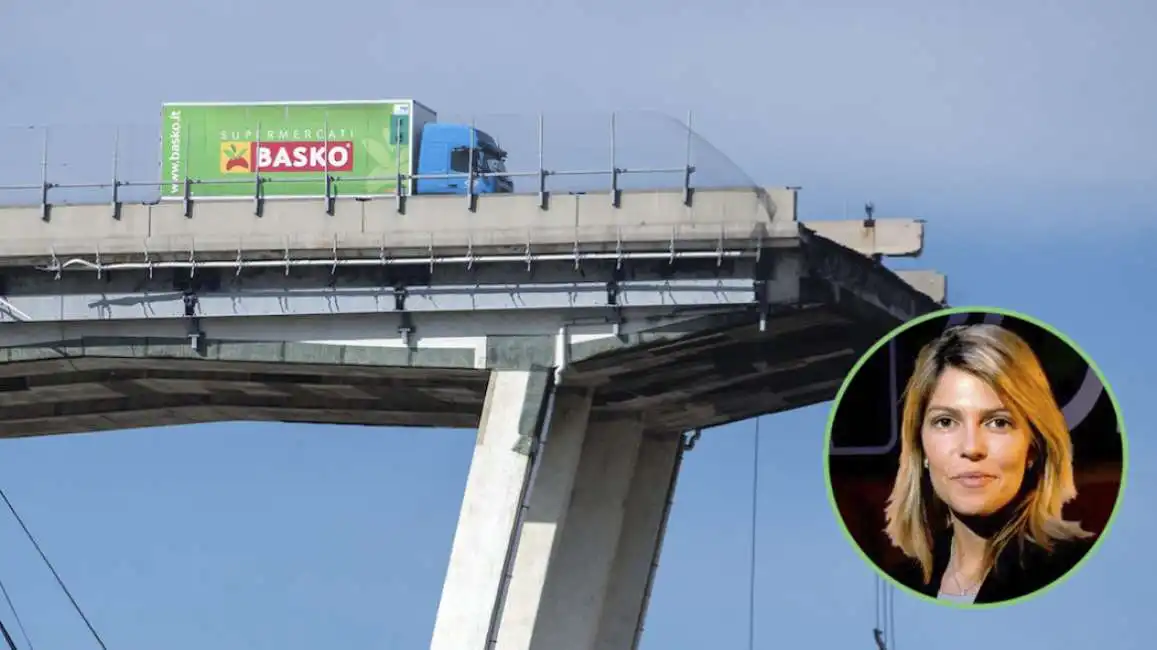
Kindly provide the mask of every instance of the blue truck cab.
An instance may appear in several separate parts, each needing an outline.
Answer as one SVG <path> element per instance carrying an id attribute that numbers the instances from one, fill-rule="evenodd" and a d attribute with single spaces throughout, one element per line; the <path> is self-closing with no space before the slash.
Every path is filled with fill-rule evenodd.
<path id="1" fill-rule="evenodd" d="M 467 125 L 426 122 L 417 134 L 417 163 L 414 167 L 418 177 L 415 188 L 415 194 L 466 194 L 469 178 L 465 175 L 470 172 L 471 152 L 473 147 L 473 174 L 499 174 L 474 177 L 474 193 L 513 193 L 513 181 L 506 174 L 505 160 L 507 155 L 491 135 Z M 437 175 L 463 174 L 459 177 L 451 178 L 437 177 Z M 435 178 L 422 178 L 428 174 Z"/>

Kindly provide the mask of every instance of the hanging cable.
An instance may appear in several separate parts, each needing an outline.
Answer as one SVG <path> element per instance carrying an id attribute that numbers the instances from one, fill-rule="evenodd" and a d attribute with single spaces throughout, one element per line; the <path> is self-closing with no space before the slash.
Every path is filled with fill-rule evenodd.
<path id="1" fill-rule="evenodd" d="M 27 650 L 33 650 L 33 645 L 25 627 L 18 613 L 7 589 L 2 580 L 0 580 L 0 590 L 11 612 L 25 642 Z M 0 621 L 1 626 L 3 621 Z"/>
<path id="2" fill-rule="evenodd" d="M 54 567 L 41 548 L 39 544 L 19 515 L 4 491 L 0 488 L 0 497 L 14 517 L 37 552 L 56 580 L 58 584 L 102 650 L 108 650 L 105 644 Z"/>
<path id="3" fill-rule="evenodd" d="M 755 603 L 757 548 L 757 524 L 759 475 L 760 465 L 759 461 L 760 453 L 760 428 L 761 416 L 756 416 L 753 439 L 753 466 L 751 504 L 751 521 L 749 594 L 748 593 L 749 604 L 748 649 L 754 650 L 755 630 Z"/>
<path id="4" fill-rule="evenodd" d="M 5 640 L 8 646 L 9 650 L 18 650 L 7 628 L 0 619 L 0 633 L 2 633 Z"/>
<path id="5" fill-rule="evenodd" d="M 885 611 L 886 607 L 886 599 L 883 592 L 884 586 L 883 581 L 879 575 L 874 575 L 874 592 L 875 622 L 873 629 L 873 637 L 878 650 L 888 650 L 886 626 L 884 622 L 886 619 Z"/>
<path id="6" fill-rule="evenodd" d="M 896 650 L 895 627 L 894 601 L 895 587 L 890 584 L 886 584 L 888 603 L 888 626 L 887 639 L 890 650 Z"/>
<path id="7" fill-rule="evenodd" d="M 873 629 L 873 633 L 878 635 L 882 633 L 881 620 L 880 577 L 875 574 L 873 582 L 873 592 L 874 612 L 875 616 Z"/>

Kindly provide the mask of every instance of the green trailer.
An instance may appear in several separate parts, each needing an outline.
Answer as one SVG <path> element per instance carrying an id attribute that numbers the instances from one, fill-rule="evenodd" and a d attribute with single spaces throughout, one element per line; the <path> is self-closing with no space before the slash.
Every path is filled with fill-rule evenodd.
<path id="1" fill-rule="evenodd" d="M 413 195 L 413 166 L 417 160 L 416 147 L 425 124 L 436 122 L 436 113 L 415 100 L 375 100 L 365 101 L 217 103 L 165 103 L 162 110 L 161 199 L 180 199 L 186 196 L 186 179 L 192 179 L 188 189 L 193 198 L 254 197 L 260 176 L 263 197 L 326 197 L 327 176 L 332 178 L 331 192 L 345 196 L 370 196 L 393 195 L 397 190 L 398 173 L 405 175 L 402 192 Z"/>

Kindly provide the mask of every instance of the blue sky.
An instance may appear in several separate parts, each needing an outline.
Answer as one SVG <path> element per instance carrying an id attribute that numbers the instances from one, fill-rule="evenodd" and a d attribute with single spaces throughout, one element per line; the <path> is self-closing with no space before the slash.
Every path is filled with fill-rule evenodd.
<path id="1" fill-rule="evenodd" d="M 928 219 L 925 259 L 902 264 L 947 272 L 953 304 L 990 304 L 1022 310 L 1057 325 L 1085 348 L 1108 376 L 1125 412 L 1134 471 L 1112 530 L 1096 556 L 1062 587 L 1030 603 L 990 613 L 948 610 L 896 596 L 897 648 L 1058 647 L 1140 648 L 1157 630 L 1151 611 L 1157 480 L 1146 468 L 1157 458 L 1157 438 L 1143 408 L 1152 393 L 1152 335 L 1157 214 L 1151 204 L 1157 173 L 1155 9 L 1142 2 L 883 2 L 810 2 L 538 3 L 227 2 L 206 0 L 197 6 L 128 0 L 92 3 L 45 0 L 0 8 L 0 124 L 62 124 L 90 136 L 96 123 L 155 123 L 160 101 L 415 96 L 447 115 L 522 114 L 512 120 L 533 128 L 532 114 L 654 108 L 679 116 L 693 108 L 699 133 L 727 156 L 710 154 L 717 173 L 770 185 L 802 185 L 803 218 L 839 217 L 872 199 L 879 214 Z M 4 442 L 0 480 L 112 649 L 422 648 L 429 638 L 472 444 L 470 432 L 224 424 Z M 757 647 L 871 647 L 873 575 L 847 544 L 827 503 L 822 478 L 822 435 L 828 404 L 764 419 L 757 582 Z M 711 430 L 687 458 L 647 624 L 644 649 L 746 648 L 751 422 Z M 0 515 L 0 571 L 38 647 L 89 647 L 84 628 L 9 518 Z M 73 173 L 84 162 L 103 180 L 107 159 L 78 135 L 68 160 Z M 37 155 L 17 157 L 0 153 L 3 174 L 36 173 Z M 142 147 L 156 132 L 139 126 Z"/>

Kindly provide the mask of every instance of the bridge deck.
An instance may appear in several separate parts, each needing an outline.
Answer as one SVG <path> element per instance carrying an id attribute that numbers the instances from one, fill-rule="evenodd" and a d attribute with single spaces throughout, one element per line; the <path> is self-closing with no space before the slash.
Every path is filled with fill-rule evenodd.
<path id="1" fill-rule="evenodd" d="M 187 218 L 182 201 L 120 206 L 116 219 L 110 205 L 52 205 L 45 219 L 40 207 L 0 207 L 5 236 L 0 239 L 0 265 L 39 264 L 52 257 L 100 257 L 104 260 L 140 260 L 147 251 L 150 259 L 234 259 L 241 253 L 248 259 L 326 255 L 335 250 L 345 254 L 403 257 L 476 253 L 570 252 L 576 249 L 592 252 L 667 248 L 698 250 L 779 240 L 788 243 L 798 235 L 794 190 L 753 187 L 696 191 L 689 207 L 681 190 L 623 192 L 617 209 L 608 193 L 554 196 L 544 210 L 537 195 L 490 195 L 478 197 L 472 212 L 465 197 L 433 196 L 409 197 L 401 212 L 394 198 L 337 201 L 333 216 L 326 213 L 323 200 L 268 200 L 257 217 L 253 200 L 197 201 Z M 922 248 L 923 226 L 914 220 L 879 220 L 871 230 L 846 221 L 809 223 L 826 237 L 870 255 L 912 255 Z"/>
<path id="2" fill-rule="evenodd" d="M 626 411 L 648 413 L 655 427 L 670 430 L 708 426 L 829 400 L 858 355 L 892 326 L 936 308 L 943 297 L 943 277 L 932 273 L 896 275 L 867 256 L 919 254 L 923 243 L 922 223 L 908 220 L 797 223 L 794 191 L 747 188 L 697 192 L 690 207 L 680 191 L 628 192 L 617 209 L 607 194 L 555 197 L 544 211 L 535 196 L 483 196 L 472 213 L 463 197 L 417 197 L 400 213 L 393 199 L 340 202 L 331 217 L 319 201 L 270 201 L 258 217 L 248 201 L 197 202 L 188 218 L 181 203 L 123 206 L 117 220 L 101 205 L 54 206 L 45 220 L 38 208 L 0 208 L 6 236 L 0 239 L 0 305 L 20 310 L 0 343 L 0 437 L 232 419 L 255 419 L 381 425 L 476 426 L 490 368 L 564 366 L 563 383 L 595 390 L 595 417 Z M 409 279 L 414 294 L 403 305 L 367 292 L 361 277 L 309 266 L 298 273 L 246 271 L 200 293 L 197 325 L 183 316 L 180 293 L 138 265 L 144 259 L 177 263 L 282 258 L 356 258 L 523 254 L 559 253 L 560 257 L 533 266 L 503 262 L 464 266 Z M 585 262 L 580 270 L 565 254 L 742 250 L 735 262 L 626 259 L 621 266 L 628 279 L 655 287 L 612 304 L 602 283 L 622 283 L 616 260 Z M 64 272 L 62 280 L 30 267 L 55 260 L 138 264 L 109 274 Z M 466 292 L 471 282 L 489 282 L 514 298 L 497 310 L 479 308 L 485 295 Z M 453 291 L 422 303 L 421 295 L 459 277 Z M 600 287 L 577 304 L 578 281 Z M 192 349 L 187 334 L 201 327 L 202 349 Z M 287 291 L 294 281 L 314 288 L 304 296 Z M 560 328 L 571 327 L 571 338 L 555 340 Z M 164 272 L 188 279 L 192 268 Z M 671 287 L 688 283 L 685 298 Z"/>
<path id="3" fill-rule="evenodd" d="M 623 329 L 617 335 L 605 308 L 518 312 L 422 313 L 409 316 L 418 335 L 409 342 L 397 331 L 404 314 L 371 314 L 211 318 L 203 321 L 207 345 L 200 351 L 190 349 L 182 319 L 9 323 L 0 351 L 0 436 L 18 436 L 241 419 L 413 426 L 476 426 L 485 394 L 488 369 L 564 365 L 563 386 L 587 386 L 595 391 L 595 418 L 624 411 L 648 413 L 652 427 L 668 430 L 704 427 L 831 400 L 845 373 L 874 340 L 901 322 L 937 308 L 937 302 L 869 259 L 822 238 L 810 238 L 786 252 L 785 265 L 799 266 L 791 278 L 777 278 L 765 328 L 761 330 L 755 303 L 721 306 L 696 318 L 694 307 L 679 317 L 679 306 L 625 309 Z M 555 338 L 561 324 L 578 320 L 588 324 L 574 326 L 559 348 Z"/>

